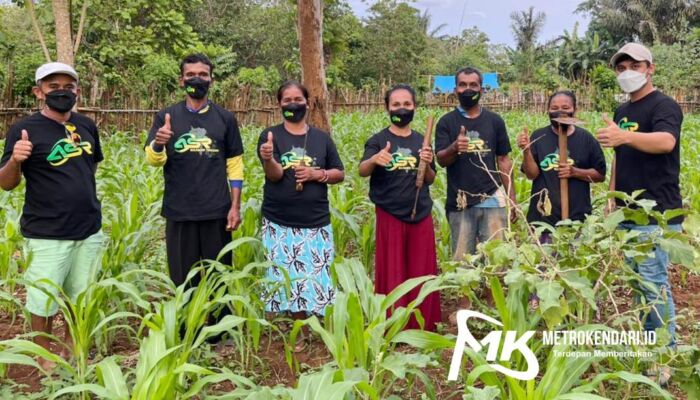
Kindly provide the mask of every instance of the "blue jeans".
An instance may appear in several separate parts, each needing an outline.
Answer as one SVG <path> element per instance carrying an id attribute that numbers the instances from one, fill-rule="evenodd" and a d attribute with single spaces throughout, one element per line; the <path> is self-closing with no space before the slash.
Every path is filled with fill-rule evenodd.
<path id="1" fill-rule="evenodd" d="M 644 330 L 652 330 L 667 325 L 671 338 L 668 346 L 675 347 L 675 307 L 668 276 L 669 254 L 658 245 L 654 246 L 654 254 L 639 263 L 631 259 L 626 260 L 640 276 L 642 280 L 656 286 L 657 291 L 641 286 L 636 288 L 644 295 L 646 302 L 652 306 L 649 313 L 644 320 Z M 653 234 L 662 234 L 661 229 L 656 225 L 639 225 L 624 223 L 618 226 L 623 229 L 643 232 L 638 239 L 642 241 L 653 240 Z M 682 228 L 680 224 L 668 225 L 669 230 L 680 232 Z"/>
<path id="2" fill-rule="evenodd" d="M 465 253 L 474 254 L 476 250 L 477 238 L 480 243 L 486 242 L 491 239 L 502 239 L 503 230 L 507 228 L 507 217 L 506 208 L 496 208 L 470 207 L 464 210 L 448 212 L 448 219 L 451 231 L 451 242 L 454 260 L 461 260 Z"/>

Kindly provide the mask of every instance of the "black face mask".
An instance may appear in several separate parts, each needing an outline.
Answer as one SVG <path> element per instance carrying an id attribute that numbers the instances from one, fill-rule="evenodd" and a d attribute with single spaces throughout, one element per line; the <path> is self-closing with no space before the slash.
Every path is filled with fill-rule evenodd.
<path id="1" fill-rule="evenodd" d="M 77 95 L 70 90 L 63 89 L 65 90 L 55 90 L 45 95 L 46 97 L 45 102 L 48 107 L 53 110 L 60 113 L 65 113 L 69 111 L 73 108 L 76 103 Z"/>
<path id="2" fill-rule="evenodd" d="M 199 77 L 194 77 L 188 79 L 184 81 L 184 87 L 187 95 L 194 99 L 203 99 L 207 95 L 208 91 L 211 81 L 203 79 Z"/>
<path id="3" fill-rule="evenodd" d="M 414 114 L 414 110 L 410 110 L 405 108 L 401 108 L 399 109 L 393 110 L 389 112 L 390 119 L 391 123 L 399 127 L 404 127 L 408 125 L 413 120 Z"/>
<path id="4" fill-rule="evenodd" d="M 282 114 L 285 119 L 291 122 L 297 122 L 301 121 L 304 117 L 306 113 L 307 109 L 307 105 L 300 103 L 290 103 L 282 107 Z"/>
<path id="5" fill-rule="evenodd" d="M 478 104 L 480 99 L 481 92 L 468 89 L 458 94 L 459 104 L 466 110 Z"/>
<path id="6" fill-rule="evenodd" d="M 574 113 L 572 112 L 560 111 L 557 111 L 553 112 L 549 112 L 549 116 L 551 125 L 557 132 L 561 125 L 561 127 L 562 131 L 566 131 L 570 125 L 566 124 L 560 124 L 559 122 L 553 121 L 552 120 L 552 119 L 564 117 L 569 117 L 569 118 L 573 117 Z"/>

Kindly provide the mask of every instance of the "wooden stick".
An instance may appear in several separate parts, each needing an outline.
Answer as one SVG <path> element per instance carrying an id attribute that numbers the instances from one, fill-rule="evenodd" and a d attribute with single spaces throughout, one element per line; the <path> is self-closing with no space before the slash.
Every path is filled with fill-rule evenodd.
<path id="1" fill-rule="evenodd" d="M 308 137 L 310 133 L 310 129 L 307 124 L 307 128 L 304 141 L 303 153 L 302 158 L 300 164 L 300 166 L 305 167 L 307 166 L 305 162 L 307 144 L 308 140 Z M 304 185 L 302 182 L 297 182 L 295 188 L 297 192 L 299 192 L 303 191 Z"/>
<path id="2" fill-rule="evenodd" d="M 417 189 L 412 212 L 411 219 L 415 219 L 417 204 L 419 197 L 421 188 L 423 187 L 425 176 L 426 170 L 428 167 L 428 163 L 426 163 L 421 159 L 418 166 L 417 172 L 416 185 Z M 427 126 L 422 147 L 430 146 L 432 134 L 433 126 L 433 116 L 429 114 L 427 121 Z"/>
<path id="3" fill-rule="evenodd" d="M 568 182 L 568 178 L 560 178 L 561 209 L 562 220 L 565 220 L 569 218 L 569 199 Z M 561 122 L 558 126 L 559 142 L 559 162 L 568 163 L 568 150 L 567 135 L 562 130 Z"/>

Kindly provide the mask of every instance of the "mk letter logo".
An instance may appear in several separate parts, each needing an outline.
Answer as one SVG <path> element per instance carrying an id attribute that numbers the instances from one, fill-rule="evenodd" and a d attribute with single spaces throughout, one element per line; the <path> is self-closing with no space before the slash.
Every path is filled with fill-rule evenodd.
<path id="1" fill-rule="evenodd" d="M 477 354 L 482 348 L 487 347 L 486 360 L 490 362 L 490 366 L 497 371 L 519 380 L 530 380 L 535 378 L 539 371 L 539 364 L 535 355 L 527 345 L 528 340 L 534 335 L 536 331 L 527 331 L 520 338 L 516 338 L 517 331 L 505 331 L 505 337 L 499 361 L 508 361 L 515 350 L 520 351 L 527 363 L 527 371 L 514 371 L 495 362 L 498 354 L 499 345 L 504 331 L 492 331 L 480 341 L 476 340 L 469 330 L 467 323 L 468 319 L 474 317 L 487 321 L 502 328 L 503 324 L 495 319 L 481 313 L 469 310 L 458 310 L 457 315 L 458 335 L 447 380 L 457 381 L 465 348 L 465 344 L 470 346 Z"/>

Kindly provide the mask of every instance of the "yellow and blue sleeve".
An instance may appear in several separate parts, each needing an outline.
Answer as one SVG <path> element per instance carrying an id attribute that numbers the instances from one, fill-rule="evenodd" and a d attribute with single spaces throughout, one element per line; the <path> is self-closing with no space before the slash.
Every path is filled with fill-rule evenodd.
<path id="1" fill-rule="evenodd" d="M 153 139 L 145 148 L 146 156 L 146 160 L 149 165 L 157 167 L 163 166 L 167 160 L 167 154 L 164 148 L 159 152 L 155 151 L 153 147 L 155 141 Z"/>
<path id="2" fill-rule="evenodd" d="M 241 189 L 243 185 L 244 173 L 244 168 L 243 159 L 242 155 L 238 155 L 227 159 L 226 162 L 227 178 L 232 189 L 235 188 Z"/>

